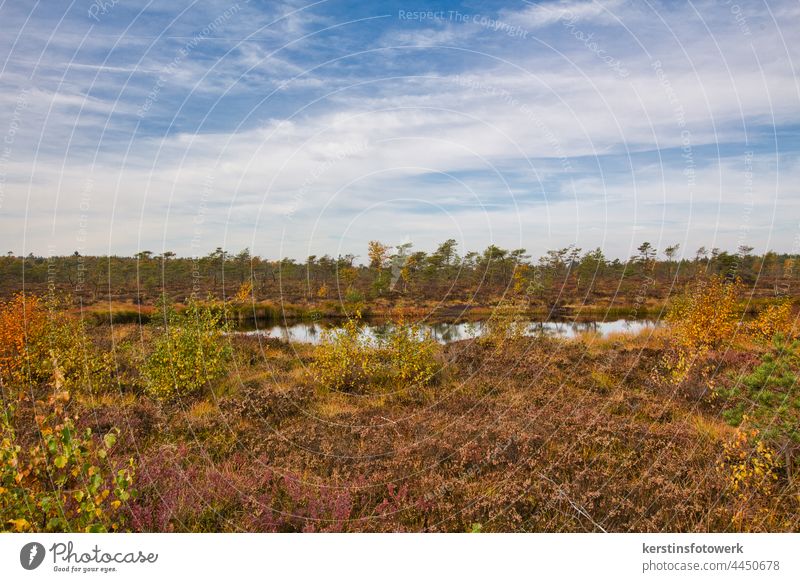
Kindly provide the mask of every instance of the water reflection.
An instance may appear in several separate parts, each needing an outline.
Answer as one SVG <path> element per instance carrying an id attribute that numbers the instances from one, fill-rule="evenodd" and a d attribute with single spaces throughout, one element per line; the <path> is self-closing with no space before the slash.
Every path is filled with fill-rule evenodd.
<path id="1" fill-rule="evenodd" d="M 613 321 L 559 322 L 555 321 L 532 321 L 528 326 L 526 334 L 531 336 L 542 334 L 565 338 L 571 338 L 582 333 L 594 333 L 604 337 L 614 333 L 637 333 L 643 330 L 655 328 L 659 323 L 654 320 L 634 320 L 621 319 Z M 299 322 L 286 325 L 265 325 L 256 329 L 238 332 L 247 335 L 258 335 L 277 338 L 287 341 L 316 344 L 320 342 L 322 330 L 336 327 L 335 323 Z M 420 328 L 441 343 L 445 343 L 478 337 L 484 333 L 485 325 L 481 320 L 476 322 L 442 323 L 421 324 Z M 391 328 L 392 323 L 382 323 L 378 324 L 365 324 L 364 333 L 366 337 L 379 338 L 385 335 Z"/>

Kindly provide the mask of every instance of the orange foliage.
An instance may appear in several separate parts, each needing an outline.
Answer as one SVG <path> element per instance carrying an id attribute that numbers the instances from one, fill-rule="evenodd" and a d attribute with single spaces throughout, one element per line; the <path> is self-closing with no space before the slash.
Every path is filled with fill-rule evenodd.
<path id="1" fill-rule="evenodd" d="M 3 383 L 21 381 L 25 378 L 28 367 L 29 359 L 28 349 L 31 338 L 36 336 L 43 328 L 46 318 L 46 311 L 40 299 L 34 295 L 18 293 L 9 300 L 0 304 L 0 379 Z"/>

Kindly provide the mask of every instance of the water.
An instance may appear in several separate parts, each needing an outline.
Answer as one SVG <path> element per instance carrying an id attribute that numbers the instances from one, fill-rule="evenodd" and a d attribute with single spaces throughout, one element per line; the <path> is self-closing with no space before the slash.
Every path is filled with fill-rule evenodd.
<path id="1" fill-rule="evenodd" d="M 637 333 L 643 330 L 655 328 L 659 322 L 652 320 L 632 320 L 621 319 L 612 321 L 560 322 L 552 321 L 531 321 L 525 334 L 532 336 L 542 334 L 564 338 L 571 338 L 581 333 L 594 333 L 604 336 L 614 333 Z M 238 332 L 247 335 L 259 335 L 294 342 L 319 344 L 322 330 L 337 327 L 332 323 L 308 322 L 300 322 L 282 325 L 266 325 L 253 330 Z M 485 327 L 484 322 L 443 323 L 426 323 L 418 325 L 422 331 L 428 333 L 441 343 L 445 343 L 478 337 L 484 333 Z M 371 338 L 380 337 L 391 328 L 391 323 L 371 324 L 367 323 L 364 327 L 364 335 Z"/>

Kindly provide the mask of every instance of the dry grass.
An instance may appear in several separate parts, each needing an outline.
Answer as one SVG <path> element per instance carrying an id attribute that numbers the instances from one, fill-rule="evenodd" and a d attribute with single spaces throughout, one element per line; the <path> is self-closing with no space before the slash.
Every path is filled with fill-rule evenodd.
<path id="1" fill-rule="evenodd" d="M 397 385 L 375 394 L 352 394 L 320 389 L 307 373 L 316 348 L 253 337 L 229 337 L 234 354 L 229 374 L 209 390 L 173 405 L 153 402 L 137 390 L 79 400 L 85 423 L 99 431 L 113 425 L 123 429 L 122 454 L 135 454 L 141 467 L 140 495 L 132 509 L 140 529 L 192 531 L 468 531 L 479 523 L 482 531 L 710 531 L 796 531 L 800 525 L 800 496 L 781 472 L 774 492 L 753 494 L 745 507 L 730 488 L 730 476 L 718 464 L 734 431 L 723 422 L 719 404 L 701 395 L 710 378 L 691 374 L 680 387 L 661 381 L 654 373 L 670 341 L 665 329 L 577 339 L 515 338 L 499 350 L 472 340 L 446 345 L 440 355 L 447 371 L 422 393 L 407 398 Z M 753 367 L 759 357 L 732 349 L 710 353 L 698 369 L 711 368 L 716 386 L 724 386 Z"/>

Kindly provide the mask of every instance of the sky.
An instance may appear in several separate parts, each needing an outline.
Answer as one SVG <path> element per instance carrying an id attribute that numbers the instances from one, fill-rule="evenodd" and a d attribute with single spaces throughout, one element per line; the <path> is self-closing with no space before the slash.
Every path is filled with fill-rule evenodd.
<path id="1" fill-rule="evenodd" d="M 638 1 L 457 2 L 237 1 L 171 2 L 121 0 L 0 2 L 0 249 L 19 255 L 174 253 L 186 256 L 204 255 L 218 247 L 273 258 L 352 253 L 366 261 L 367 241 L 376 239 L 393 246 L 412 241 L 415 250 L 430 250 L 443 240 L 455 238 L 463 252 L 487 247 L 524 248 L 534 257 L 571 244 L 625 259 L 645 240 L 660 249 L 677 243 L 688 257 L 700 246 L 734 250 L 741 245 L 800 254 L 800 82 L 794 66 L 800 65 L 800 4 L 796 0 L 671 2 Z"/>

